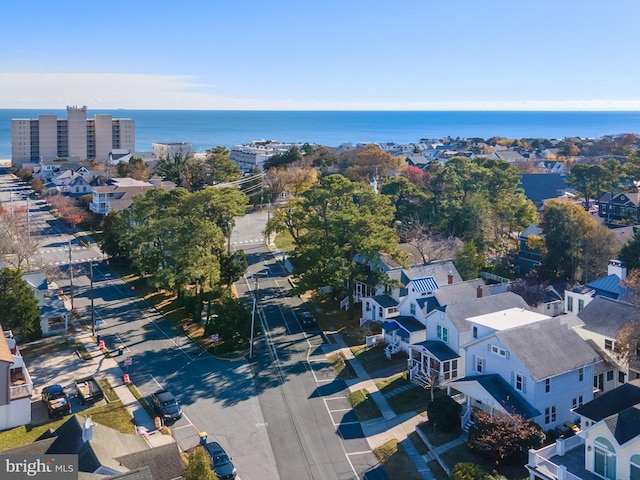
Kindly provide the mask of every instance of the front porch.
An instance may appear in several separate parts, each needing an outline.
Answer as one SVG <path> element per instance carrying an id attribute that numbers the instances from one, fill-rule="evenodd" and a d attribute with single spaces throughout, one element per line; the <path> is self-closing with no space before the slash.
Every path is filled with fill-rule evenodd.
<path id="1" fill-rule="evenodd" d="M 435 340 L 427 340 L 416 344 L 409 345 L 409 349 L 408 368 L 410 381 L 424 388 L 437 387 L 443 387 L 459 377 L 459 360 L 460 356 L 450 348 L 443 342 Z"/>

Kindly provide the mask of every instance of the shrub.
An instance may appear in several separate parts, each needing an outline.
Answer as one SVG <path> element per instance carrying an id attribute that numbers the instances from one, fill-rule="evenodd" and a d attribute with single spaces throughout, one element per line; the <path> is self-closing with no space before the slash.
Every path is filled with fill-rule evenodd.
<path id="1" fill-rule="evenodd" d="M 427 408 L 428 419 L 433 423 L 436 428 L 442 431 L 448 432 L 453 430 L 458 426 L 460 421 L 461 405 L 459 404 L 449 396 L 443 395 L 428 403 Z"/>

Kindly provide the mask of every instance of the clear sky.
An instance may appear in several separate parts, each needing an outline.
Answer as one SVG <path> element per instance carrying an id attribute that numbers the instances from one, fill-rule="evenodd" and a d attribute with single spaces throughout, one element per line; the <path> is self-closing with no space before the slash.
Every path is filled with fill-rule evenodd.
<path id="1" fill-rule="evenodd" d="M 0 4 L 0 108 L 64 108 L 68 105 L 87 105 L 92 109 L 384 110 L 640 110 L 640 0 L 325 0 L 116 0 L 102 1 L 4 0 Z"/>

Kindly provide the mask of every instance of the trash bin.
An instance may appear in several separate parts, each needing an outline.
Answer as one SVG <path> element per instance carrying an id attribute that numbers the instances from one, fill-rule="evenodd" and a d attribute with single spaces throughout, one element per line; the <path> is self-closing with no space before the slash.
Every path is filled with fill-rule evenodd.
<path id="1" fill-rule="evenodd" d="M 118 355 L 121 356 L 122 356 L 124 352 L 124 348 L 121 344 L 118 348 Z"/>
<path id="2" fill-rule="evenodd" d="M 207 441 L 207 436 L 208 436 L 206 432 L 199 432 L 200 442 L 201 445 L 206 445 Z"/>
<path id="3" fill-rule="evenodd" d="M 97 335 L 96 338 L 97 344 L 99 345 L 102 339 L 102 336 L 101 335 Z"/>

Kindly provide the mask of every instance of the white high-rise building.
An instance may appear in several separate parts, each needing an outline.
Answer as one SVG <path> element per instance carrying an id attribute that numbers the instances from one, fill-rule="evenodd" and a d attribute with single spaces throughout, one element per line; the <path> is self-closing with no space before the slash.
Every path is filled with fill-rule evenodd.
<path id="1" fill-rule="evenodd" d="M 26 163 L 35 163 L 62 158 L 77 160 L 94 159 L 98 161 L 105 161 L 109 159 L 109 152 L 117 149 L 135 152 L 135 123 L 133 119 L 115 119 L 109 114 L 96 114 L 93 119 L 87 119 L 87 107 L 67 106 L 67 119 L 61 119 L 49 114 L 43 114 L 34 119 L 12 119 L 12 165 L 19 168 Z"/>

